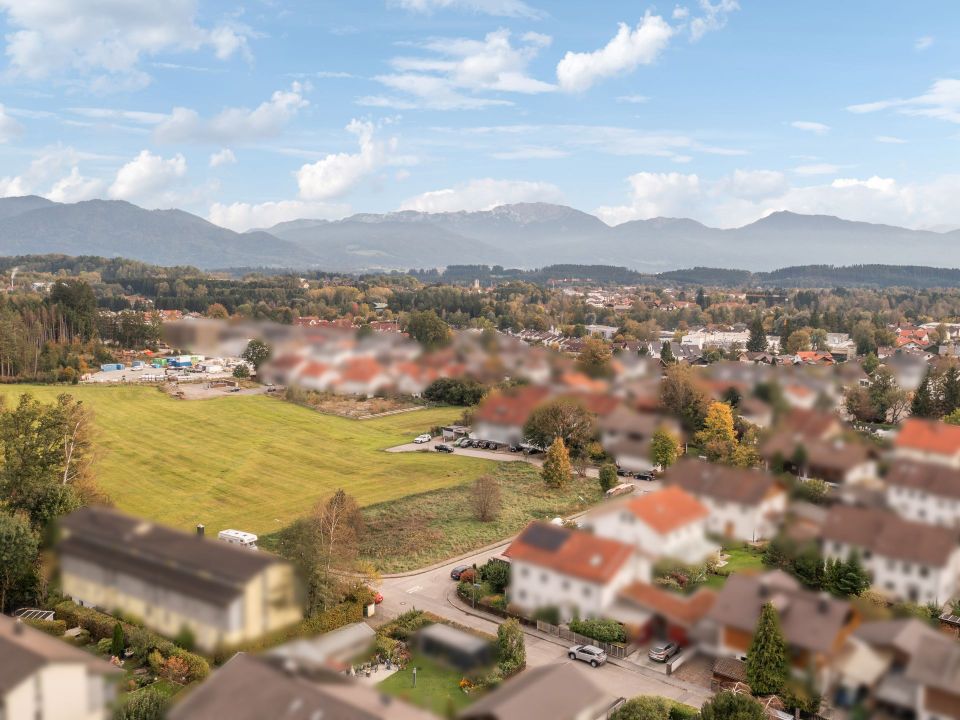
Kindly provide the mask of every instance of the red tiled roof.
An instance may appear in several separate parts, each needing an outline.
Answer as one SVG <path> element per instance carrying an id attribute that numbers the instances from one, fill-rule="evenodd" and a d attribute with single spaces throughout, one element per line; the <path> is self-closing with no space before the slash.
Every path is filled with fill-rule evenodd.
<path id="1" fill-rule="evenodd" d="M 384 371 L 379 362 L 371 358 L 361 358 L 363 357 L 349 360 L 340 375 L 341 381 L 352 382 L 368 382 Z"/>
<path id="2" fill-rule="evenodd" d="M 689 628 L 704 618 L 713 606 L 717 596 L 715 592 L 708 588 L 702 588 L 690 596 L 684 596 L 637 581 L 619 591 L 621 597 L 657 615 L 665 617 L 672 622 Z"/>
<path id="3" fill-rule="evenodd" d="M 618 541 L 599 537 L 587 532 L 571 530 L 540 521 L 534 521 L 529 524 L 504 553 L 508 557 L 551 569 L 558 572 L 592 582 L 604 583 L 612 579 L 633 554 L 633 547 Z M 533 536 L 539 532 L 546 532 L 552 535 L 565 535 L 554 549 L 548 549 L 537 544 Z"/>
<path id="4" fill-rule="evenodd" d="M 895 447 L 951 456 L 960 452 L 960 427 L 937 421 L 915 418 L 910 418 L 904 422 L 901 429 L 894 442 Z"/>
<path id="5" fill-rule="evenodd" d="M 629 510 L 642 521 L 660 534 L 667 534 L 678 528 L 707 516 L 709 512 L 707 508 L 689 493 L 677 486 L 671 486 L 658 491 L 632 499 L 625 504 Z"/>
<path id="6" fill-rule="evenodd" d="M 513 392 L 493 393 L 484 400 L 476 412 L 475 419 L 500 425 L 513 426 L 520 426 L 524 425 L 535 407 L 546 398 L 549 392 L 546 388 L 534 386 L 527 386 Z"/>
<path id="7" fill-rule="evenodd" d="M 301 370 L 300 375 L 302 377 L 317 378 L 321 377 L 328 372 L 329 368 L 328 366 L 322 363 L 311 361 Z"/>

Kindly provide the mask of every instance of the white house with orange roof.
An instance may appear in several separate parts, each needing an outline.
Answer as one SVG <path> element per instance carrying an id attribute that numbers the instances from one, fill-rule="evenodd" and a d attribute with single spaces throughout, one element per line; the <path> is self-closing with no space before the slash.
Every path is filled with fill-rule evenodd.
<path id="1" fill-rule="evenodd" d="M 630 544 L 638 553 L 651 559 L 670 558 L 689 564 L 701 563 L 720 549 L 706 537 L 709 509 L 693 495 L 677 486 L 671 486 L 655 492 L 605 504 L 584 518 L 584 527 L 591 530 L 599 537 L 609 538 Z M 637 578 L 649 582 L 649 576 Z"/>
<path id="2" fill-rule="evenodd" d="M 542 608 L 553 607 L 559 609 L 561 621 L 566 621 L 573 617 L 600 617 L 614 602 L 619 591 L 640 577 L 650 578 L 651 570 L 649 560 L 637 554 L 631 545 L 612 539 L 535 520 L 523 530 L 503 554 L 511 560 L 510 602 L 530 613 Z"/>
<path id="3" fill-rule="evenodd" d="M 335 391 L 341 394 L 347 394 L 371 397 L 381 390 L 391 386 L 391 379 L 383 365 L 375 359 L 367 357 L 355 357 L 344 363 L 339 372 L 339 376 L 334 384 Z"/>
<path id="4" fill-rule="evenodd" d="M 893 456 L 898 459 L 914 460 L 920 462 L 935 463 L 960 468 L 960 427 L 935 420 L 916 418 L 908 418 L 902 425 L 900 431 L 894 441 Z"/>

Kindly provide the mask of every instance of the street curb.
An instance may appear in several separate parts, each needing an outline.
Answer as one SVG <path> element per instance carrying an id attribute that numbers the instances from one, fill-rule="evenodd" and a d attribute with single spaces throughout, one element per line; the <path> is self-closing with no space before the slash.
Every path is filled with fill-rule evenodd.
<path id="1" fill-rule="evenodd" d="M 634 672 L 645 677 L 661 681 L 685 692 L 713 694 L 707 689 L 690 683 L 677 680 L 668 675 L 655 672 L 630 662 L 608 657 L 607 663 L 628 671 Z M 456 595 L 455 589 L 451 589 L 445 596 L 447 603 L 455 609 L 468 615 L 499 625 L 503 620 L 497 616 L 491 616 L 477 611 L 463 604 Z M 549 642 L 560 647 L 569 647 L 568 643 L 554 636 L 532 629 L 528 626 L 521 624 L 521 628 L 526 635 Z"/>

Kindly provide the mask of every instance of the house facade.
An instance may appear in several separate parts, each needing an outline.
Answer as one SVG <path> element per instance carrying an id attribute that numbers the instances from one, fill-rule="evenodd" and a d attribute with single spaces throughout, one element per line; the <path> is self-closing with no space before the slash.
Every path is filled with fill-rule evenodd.
<path id="1" fill-rule="evenodd" d="M 960 529 L 960 469 L 938 464 L 921 463 L 910 460 L 897 460 L 891 466 L 885 478 L 887 505 L 907 520 Z"/>
<path id="2" fill-rule="evenodd" d="M 923 603 L 944 603 L 956 594 L 960 580 L 960 531 L 907 520 L 893 512 L 879 509 L 839 505 L 830 509 L 822 531 L 823 554 L 827 558 L 846 560 L 855 550 L 871 578 L 873 588 L 895 600 Z"/>
<path id="3" fill-rule="evenodd" d="M 123 672 L 103 660 L 65 642 L 25 625 L 20 621 L 0 614 L 0 718 L 7 720 L 33 719 L 80 720 L 103 720 L 111 716 L 111 706 L 116 695 L 116 685 Z"/>
<path id="4" fill-rule="evenodd" d="M 946 465 L 960 469 L 960 427 L 938 421 L 918 418 L 909 418 L 902 423 L 900 431 L 894 441 L 893 458 Z"/>
<path id="5" fill-rule="evenodd" d="M 86 507 L 72 513 L 61 521 L 62 537 L 59 548 L 63 593 L 81 605 L 101 608 L 108 612 L 118 609 L 143 620 L 145 626 L 171 638 L 186 627 L 193 633 L 198 647 L 206 651 L 250 640 L 301 619 L 292 566 L 273 555 L 170 529 L 102 507 Z"/>
<path id="6" fill-rule="evenodd" d="M 737 469 L 696 460 L 685 459 L 670 468 L 665 474 L 663 480 L 666 485 L 680 487 L 701 502 L 709 511 L 706 521 L 706 529 L 709 533 L 752 542 L 773 537 L 776 533 L 787 507 L 787 492 L 770 474 L 754 470 Z"/>

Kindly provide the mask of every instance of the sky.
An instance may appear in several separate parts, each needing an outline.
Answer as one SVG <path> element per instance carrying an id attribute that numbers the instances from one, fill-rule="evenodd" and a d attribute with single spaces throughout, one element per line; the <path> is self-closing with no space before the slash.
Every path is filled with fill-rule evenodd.
<path id="1" fill-rule="evenodd" d="M 596 215 L 610 224 L 659 216 L 690 217 L 716 227 L 737 227 L 781 209 L 938 230 L 960 227 L 960 6 L 959 2 L 692 0 L 678 4 L 570 0 L 247 0 L 241 3 L 198 0 L 0 0 L 0 196 L 38 194 L 63 203 L 98 198 L 126 200 L 148 208 L 180 208 L 240 231 L 301 217 L 337 219 L 358 212 L 483 210 L 510 202 L 559 202 Z"/>

